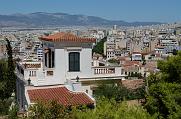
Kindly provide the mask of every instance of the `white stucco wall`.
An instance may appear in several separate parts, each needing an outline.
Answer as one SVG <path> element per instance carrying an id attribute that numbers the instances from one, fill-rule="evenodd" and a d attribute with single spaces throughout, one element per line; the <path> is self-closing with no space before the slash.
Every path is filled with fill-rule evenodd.
<path id="1" fill-rule="evenodd" d="M 68 53 L 71 51 L 65 51 L 66 64 L 65 68 L 66 66 L 66 78 L 69 79 L 74 79 L 78 76 L 80 78 L 91 77 L 93 73 L 91 69 L 92 55 L 91 57 L 92 53 L 92 49 L 88 48 L 82 48 L 80 52 L 79 50 L 80 54 L 80 72 L 69 72 L 68 70 L 69 66 L 68 62 L 69 64 Z"/>
<path id="2" fill-rule="evenodd" d="M 92 56 L 92 50 L 89 48 L 81 48 L 81 50 L 77 51 L 70 51 L 66 49 L 56 49 L 55 52 L 55 61 L 54 76 L 55 80 L 59 80 L 60 83 L 63 84 L 66 82 L 66 79 L 74 79 L 78 76 L 80 78 L 91 77 L 93 73 L 91 69 L 91 63 L 92 59 L 91 54 Z M 80 52 L 80 72 L 69 72 L 69 53 L 72 52 Z M 80 49 L 79 47 L 78 49 Z"/>
<path id="3" fill-rule="evenodd" d="M 66 80 L 66 73 L 65 75 L 66 71 L 66 61 L 67 63 L 66 58 L 66 54 L 64 49 L 56 49 L 55 52 L 55 63 L 54 72 L 54 76 L 55 80 L 60 80 L 58 81 L 62 84 L 64 84 L 64 83 Z"/>

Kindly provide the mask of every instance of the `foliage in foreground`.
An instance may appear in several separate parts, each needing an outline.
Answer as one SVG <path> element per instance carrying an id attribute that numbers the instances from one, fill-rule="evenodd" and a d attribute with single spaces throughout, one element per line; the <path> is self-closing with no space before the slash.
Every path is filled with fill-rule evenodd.
<path id="1" fill-rule="evenodd" d="M 59 105 L 56 101 L 52 101 L 50 102 L 39 102 L 36 104 L 35 104 L 29 108 L 29 115 L 28 119 L 67 119 L 71 118 L 72 114 L 71 116 L 71 111 L 67 108 L 63 107 L 65 106 Z"/>
<path id="2" fill-rule="evenodd" d="M 144 98 L 145 94 L 144 87 L 141 87 L 137 89 L 133 90 L 128 89 L 119 82 L 113 81 L 111 81 L 107 83 L 103 83 L 99 85 L 95 91 L 95 94 L 94 94 L 96 98 L 102 97 L 103 96 L 109 99 L 111 99 L 113 98 L 117 101 L 129 100 L 140 99 Z"/>
<path id="3" fill-rule="evenodd" d="M 98 100 L 96 109 L 94 110 L 87 109 L 87 110 L 83 112 L 78 110 L 79 111 L 75 113 L 75 117 L 78 119 L 154 119 L 154 117 L 149 115 L 141 106 L 129 106 L 124 102 L 119 103 L 114 100 L 113 99 L 109 100 L 105 98 L 100 99 L 102 100 Z"/>
<path id="4" fill-rule="evenodd" d="M 161 117 L 173 119 L 180 119 L 181 117 L 181 93 L 180 95 L 181 89 L 181 85 L 179 84 L 174 83 L 160 82 L 161 83 L 154 84 L 150 86 L 149 91 L 150 95 L 147 98 L 147 103 L 145 105 L 146 108 L 150 114 L 155 114 L 153 113 L 157 112 L 159 113 L 159 117 Z"/>
<path id="5" fill-rule="evenodd" d="M 148 77 L 149 86 L 148 95 L 146 99 L 146 102 L 145 107 L 149 113 L 153 115 L 153 114 L 158 113 L 158 118 L 176 119 L 180 119 L 181 117 L 181 73 L 181 52 L 179 52 L 176 56 L 170 57 L 165 61 L 162 61 L 158 62 L 158 68 L 160 69 L 160 73 L 150 75 L 149 79 Z"/>
<path id="6" fill-rule="evenodd" d="M 8 59 L 6 60 L 0 60 L 0 115 L 6 115 L 8 112 L 9 107 L 12 101 L 11 96 L 14 91 L 15 93 L 16 85 L 16 76 L 14 72 L 14 68 L 15 70 L 12 54 L 12 49 L 10 43 L 8 39 L 6 39 L 7 43 L 7 49 Z"/>
<path id="7" fill-rule="evenodd" d="M 0 100 L 0 115 L 7 115 L 9 110 L 9 106 L 11 105 L 12 100 L 10 99 L 6 99 L 8 100 L 2 100 L 4 101 Z"/>
<path id="8" fill-rule="evenodd" d="M 97 100 L 96 108 L 94 109 L 90 109 L 85 106 L 79 107 L 66 108 L 60 105 L 55 102 L 51 102 L 46 104 L 40 103 L 37 104 L 30 108 L 31 114 L 32 115 L 28 118 L 31 119 L 41 119 L 39 118 L 48 119 L 154 119 L 154 117 L 149 115 L 142 107 L 138 106 L 129 106 L 125 103 L 127 102 L 117 102 L 113 99 L 110 100 L 106 98 L 101 98 Z"/>

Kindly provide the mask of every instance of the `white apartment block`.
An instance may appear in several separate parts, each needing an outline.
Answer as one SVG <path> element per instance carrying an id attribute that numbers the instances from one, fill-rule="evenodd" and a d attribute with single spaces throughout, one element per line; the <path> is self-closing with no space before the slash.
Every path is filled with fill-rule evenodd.
<path id="1" fill-rule="evenodd" d="M 43 58 L 43 49 L 41 48 L 37 48 L 37 56 L 39 60 L 42 60 Z"/>

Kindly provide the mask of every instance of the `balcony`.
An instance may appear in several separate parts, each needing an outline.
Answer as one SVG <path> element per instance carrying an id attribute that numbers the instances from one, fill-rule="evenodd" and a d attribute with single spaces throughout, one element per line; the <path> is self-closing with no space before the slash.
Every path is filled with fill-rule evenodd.
<path id="1" fill-rule="evenodd" d="M 95 76 L 97 74 L 114 74 L 115 72 L 115 68 L 107 67 L 94 67 L 94 72 Z"/>
<path id="2" fill-rule="evenodd" d="M 97 67 L 92 67 L 93 71 L 93 77 L 98 77 L 96 78 L 101 77 L 105 78 L 103 77 L 110 77 L 108 78 L 115 77 L 124 77 L 125 75 L 123 73 L 122 67 L 118 66 L 117 67 L 113 66 L 101 66 Z"/>

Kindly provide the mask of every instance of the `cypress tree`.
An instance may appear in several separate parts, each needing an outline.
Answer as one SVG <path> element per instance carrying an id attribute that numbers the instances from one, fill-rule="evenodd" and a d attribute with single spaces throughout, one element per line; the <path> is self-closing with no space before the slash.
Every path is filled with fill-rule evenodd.
<path id="1" fill-rule="evenodd" d="M 5 83 L 3 84 L 5 84 L 4 88 L 5 88 L 3 92 L 3 97 L 0 98 L 7 99 L 10 97 L 11 97 L 12 93 L 15 92 L 16 86 L 16 76 L 14 72 L 15 68 L 12 54 L 12 48 L 9 40 L 7 38 L 5 39 L 7 43 L 6 48 L 7 48 L 8 60 L 7 62 L 9 63 L 6 65 L 8 65 L 7 70 L 5 74 L 4 79 Z"/>

